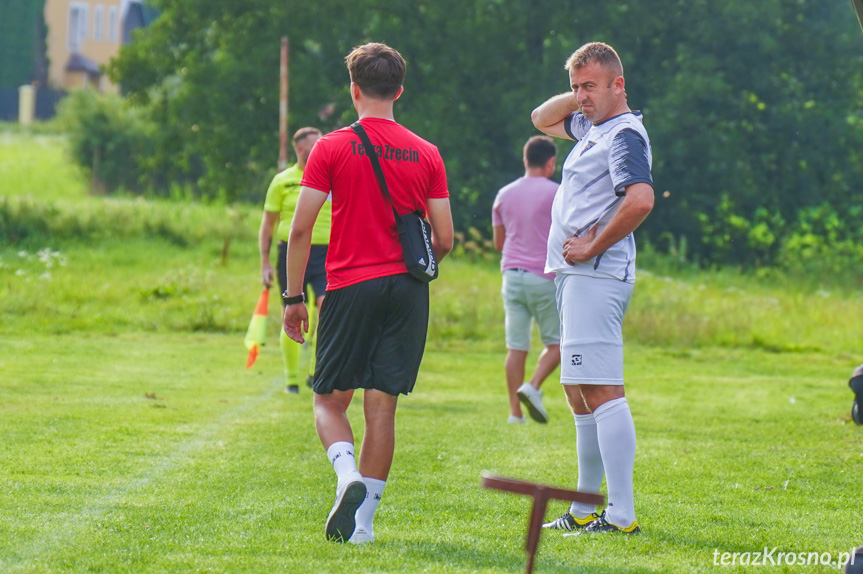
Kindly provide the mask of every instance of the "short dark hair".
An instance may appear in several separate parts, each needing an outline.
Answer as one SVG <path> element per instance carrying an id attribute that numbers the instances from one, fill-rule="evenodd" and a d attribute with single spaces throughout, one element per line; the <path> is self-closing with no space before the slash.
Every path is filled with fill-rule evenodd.
<path id="1" fill-rule="evenodd" d="M 557 153 L 556 146 L 553 140 L 547 136 L 533 136 L 527 142 L 524 147 L 524 157 L 527 162 L 528 167 L 544 167 L 550 159 L 556 157 Z"/>
<path id="2" fill-rule="evenodd" d="M 318 129 L 313 127 L 304 127 L 297 130 L 294 134 L 292 140 L 294 146 L 307 137 L 314 135 L 322 136 L 322 132 Z"/>
<path id="3" fill-rule="evenodd" d="M 385 99 L 394 99 L 402 87 L 406 71 L 406 62 L 398 51 L 382 43 L 369 43 L 355 47 L 345 58 L 352 82 L 356 83 L 364 94 L 374 98 Z"/>

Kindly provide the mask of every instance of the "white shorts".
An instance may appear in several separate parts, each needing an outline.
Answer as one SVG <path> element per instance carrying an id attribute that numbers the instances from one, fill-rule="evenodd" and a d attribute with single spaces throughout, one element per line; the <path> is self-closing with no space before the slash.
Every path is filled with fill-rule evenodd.
<path id="1" fill-rule="evenodd" d="M 590 384 L 595 385 L 623 385 L 623 352 L 622 323 L 632 294 L 633 284 L 610 278 L 606 279 L 582 275 L 557 274 L 555 281 L 557 304 L 560 313 L 561 331 L 560 349 L 561 355 L 561 384 L 568 385 Z"/>
<path id="2" fill-rule="evenodd" d="M 537 323 L 541 340 L 545 346 L 558 343 L 560 339 L 560 319 L 556 304 L 556 288 L 553 281 L 522 269 L 509 269 L 503 272 L 502 292 L 505 314 L 505 336 L 507 349 L 523 351 L 529 351 L 533 321 Z"/>

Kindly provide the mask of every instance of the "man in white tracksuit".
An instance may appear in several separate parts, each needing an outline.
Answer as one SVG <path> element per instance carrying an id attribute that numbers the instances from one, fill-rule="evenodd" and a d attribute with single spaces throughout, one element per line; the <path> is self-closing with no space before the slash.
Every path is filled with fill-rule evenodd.
<path id="1" fill-rule="evenodd" d="M 615 50 L 606 44 L 596 42 L 583 45 L 566 62 L 573 91 L 553 97 L 534 110 L 531 117 L 535 126 L 546 134 L 579 141 L 564 162 L 561 184 L 553 204 L 545 272 L 556 272 L 556 298 L 561 321 L 561 381 L 575 418 L 579 491 L 598 493 L 604 476 L 607 480 L 608 507 L 599 515 L 595 506 L 575 502 L 563 516 L 543 526 L 547 528 L 582 532 L 611 532 L 634 533 L 640 532 L 634 509 L 632 480 L 636 441 L 634 423 L 624 392 L 622 325 L 635 280 L 635 242 L 632 234 L 652 210 L 654 199 L 649 138 L 639 115 L 628 108 L 622 64 Z"/>

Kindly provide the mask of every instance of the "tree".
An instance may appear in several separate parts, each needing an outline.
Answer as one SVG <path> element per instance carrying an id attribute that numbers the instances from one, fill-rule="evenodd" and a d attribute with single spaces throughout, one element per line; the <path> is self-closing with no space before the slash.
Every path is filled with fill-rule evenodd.
<path id="1" fill-rule="evenodd" d="M 849 202 L 863 203 L 857 183 L 863 179 L 863 39 L 845 2 L 764 0 L 621 2 L 616 3 L 539 0 L 447 0 L 407 2 L 320 0 L 314 3 L 280 0 L 156 0 L 162 16 L 150 27 L 139 31 L 110 69 L 133 103 L 148 108 L 161 126 L 152 160 L 166 179 L 191 178 L 204 194 L 258 200 L 277 162 L 279 38 L 287 34 L 291 40 L 291 128 L 314 124 L 326 131 L 347 125 L 354 117 L 343 58 L 354 45 L 381 40 L 401 50 L 409 64 L 404 93 L 397 107 L 398 120 L 439 146 L 446 163 L 457 228 L 476 227 L 488 233 L 490 207 L 496 190 L 521 173 L 521 145 L 534 132 L 529 112 L 546 98 L 569 89 L 563 62 L 577 46 L 595 39 L 613 44 L 624 61 L 630 105 L 643 111 L 654 149 L 654 178 L 660 198 L 654 213 L 639 232 L 655 241 L 661 234 L 688 238 L 701 260 L 759 264 L 774 258 L 787 222 L 794 222 L 800 209 L 828 203 L 841 215 Z M 742 248 L 730 250 L 715 238 L 718 229 Z M 561 141 L 561 154 L 571 146 Z"/>
<path id="2" fill-rule="evenodd" d="M 44 0 L 4 0 L 0 5 L 0 87 L 15 88 L 36 81 L 44 81 L 45 69 L 45 57 L 44 18 L 42 14 L 44 7 Z"/>

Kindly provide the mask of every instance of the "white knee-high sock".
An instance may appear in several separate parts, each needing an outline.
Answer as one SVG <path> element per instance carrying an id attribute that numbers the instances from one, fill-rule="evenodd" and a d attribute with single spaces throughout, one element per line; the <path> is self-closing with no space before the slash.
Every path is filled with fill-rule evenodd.
<path id="1" fill-rule="evenodd" d="M 575 425 L 577 434 L 576 441 L 578 464 L 578 491 L 583 492 L 598 493 L 604 476 L 603 460 L 600 451 L 597 435 L 597 425 L 593 414 L 574 414 Z M 596 506 L 584 503 L 572 502 L 569 513 L 579 518 L 584 518 L 596 512 Z"/>
<path id="2" fill-rule="evenodd" d="M 373 536 L 373 523 L 374 515 L 379 503 L 387 481 L 366 477 L 362 477 L 367 489 L 366 498 L 357 511 L 356 516 L 356 523 L 357 529 L 363 529 Z"/>
<path id="3" fill-rule="evenodd" d="M 633 499 L 633 471 L 636 447 L 636 436 L 633 420 L 626 398 L 619 398 L 605 403 L 594 411 L 594 417 L 596 421 L 598 441 L 606 474 L 608 493 L 608 504 L 606 512 L 606 520 L 619 527 L 628 527 L 636 520 Z"/>
<path id="4" fill-rule="evenodd" d="M 354 444 L 345 441 L 333 443 L 327 450 L 327 455 L 333 466 L 338 478 L 338 484 L 341 485 L 346 482 L 361 478 L 357 469 L 354 453 Z"/>

